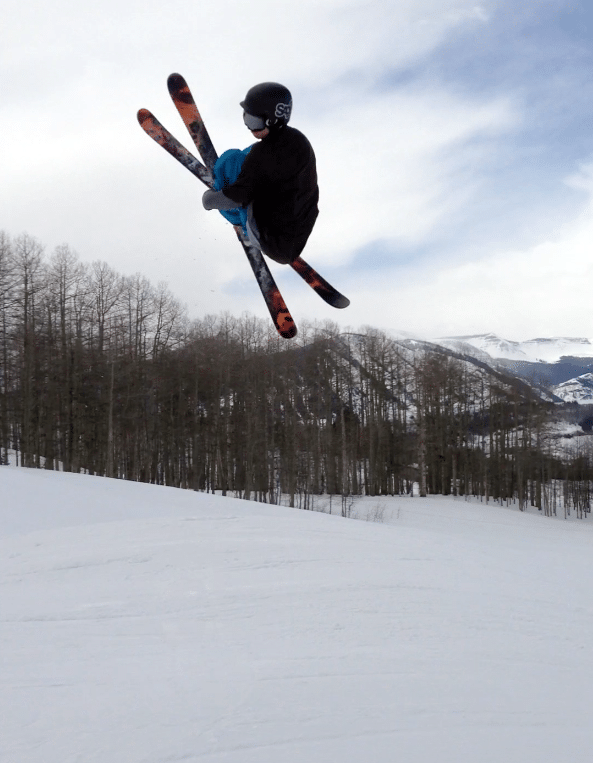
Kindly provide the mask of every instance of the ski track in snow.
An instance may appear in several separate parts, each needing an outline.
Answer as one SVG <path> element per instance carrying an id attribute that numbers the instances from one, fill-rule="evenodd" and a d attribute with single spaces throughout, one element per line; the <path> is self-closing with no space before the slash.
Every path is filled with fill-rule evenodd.
<path id="1" fill-rule="evenodd" d="M 445 498 L 368 498 L 357 503 L 356 512 L 385 516 L 380 524 L 161 487 L 62 473 L 0 467 L 0 760 L 4 763 L 160 763 L 183 761 L 206 763 L 434 763 L 591 763 L 593 746 L 593 663 L 592 526 L 589 521 L 549 519 L 508 508 Z"/>

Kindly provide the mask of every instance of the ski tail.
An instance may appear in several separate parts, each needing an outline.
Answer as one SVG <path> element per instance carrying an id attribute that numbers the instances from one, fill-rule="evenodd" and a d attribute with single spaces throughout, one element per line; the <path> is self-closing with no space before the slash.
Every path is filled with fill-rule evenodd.
<path id="1" fill-rule="evenodd" d="M 238 238 L 242 245 L 255 277 L 259 285 L 273 322 L 279 334 L 287 340 L 297 335 L 297 328 L 281 293 L 259 249 L 255 248 L 249 241 L 241 225 L 235 225 L 234 228 Z"/>
<path id="2" fill-rule="evenodd" d="M 299 257 L 291 263 L 290 263 L 295 272 L 304 279 L 325 302 L 334 307 L 340 309 L 345 308 L 350 304 L 350 300 L 339 292 L 307 263 Z"/>

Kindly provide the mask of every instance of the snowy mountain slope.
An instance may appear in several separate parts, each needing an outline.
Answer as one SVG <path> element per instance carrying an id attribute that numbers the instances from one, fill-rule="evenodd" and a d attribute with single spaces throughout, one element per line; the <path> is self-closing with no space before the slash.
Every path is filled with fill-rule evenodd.
<path id="1" fill-rule="evenodd" d="M 465 352 L 470 348 L 484 359 L 492 359 L 501 357 L 508 358 L 519 358 L 523 360 L 528 360 L 527 356 L 521 348 L 520 343 L 502 339 L 494 334 L 486 334 L 484 335 L 474 335 L 450 337 L 444 337 L 433 340 L 437 343 L 457 351 Z"/>
<path id="2" fill-rule="evenodd" d="M 0 760 L 10 763 L 159 763 L 184 760 L 193 763 L 430 763 L 534 763 L 589 763 L 593 740 L 589 709 L 593 700 L 593 658 L 589 645 L 593 624 L 592 560 L 593 526 L 587 522 L 551 520 L 500 507 L 443 499 L 367 499 L 371 516 L 384 515 L 387 524 L 375 524 L 179 490 L 85 476 L 0 467 Z"/>
<path id="3" fill-rule="evenodd" d="M 517 360 L 531 362 L 555 363 L 562 357 L 568 356 L 593 358 L 593 345 L 588 338 L 569 338 L 565 337 L 539 338 L 520 342 L 503 339 L 494 334 L 483 334 L 454 337 L 445 337 L 434 341 L 453 347 L 457 342 L 471 346 L 495 359 Z"/>
<path id="4" fill-rule="evenodd" d="M 554 387 L 554 394 L 566 402 L 576 402 L 580 404 L 589 404 L 593 403 L 593 373 L 588 373 L 562 383 Z"/>

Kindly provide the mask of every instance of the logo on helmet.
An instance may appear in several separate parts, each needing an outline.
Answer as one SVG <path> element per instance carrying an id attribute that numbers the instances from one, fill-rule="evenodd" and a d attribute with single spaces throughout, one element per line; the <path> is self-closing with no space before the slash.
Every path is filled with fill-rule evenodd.
<path id="1" fill-rule="evenodd" d="M 287 103 L 277 103 L 275 110 L 275 117 L 281 119 L 289 120 L 291 113 L 292 106 L 292 102 Z"/>

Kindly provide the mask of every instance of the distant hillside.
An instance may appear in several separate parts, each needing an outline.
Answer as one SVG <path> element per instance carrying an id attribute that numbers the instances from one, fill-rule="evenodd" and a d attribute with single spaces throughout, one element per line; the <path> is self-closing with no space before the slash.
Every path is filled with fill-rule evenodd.
<path id="1" fill-rule="evenodd" d="M 513 360 L 497 359 L 497 365 L 506 369 L 513 374 L 529 380 L 555 387 L 560 384 L 564 383 L 586 374 L 593 372 L 593 359 L 586 357 L 577 357 L 567 356 L 554 363 L 534 362 L 525 362 Z"/>
<path id="2" fill-rule="evenodd" d="M 578 377 L 557 385 L 554 389 L 556 395 L 566 402 L 577 402 L 581 404 L 589 404 L 593 403 L 593 373 L 587 373 Z"/>
<path id="3" fill-rule="evenodd" d="M 445 337 L 435 340 L 439 343 L 454 347 L 455 343 L 460 342 L 465 345 L 470 345 L 496 359 L 504 359 L 540 363 L 554 363 L 567 356 L 582 358 L 588 357 L 593 364 L 593 345 L 588 338 L 576 337 L 563 337 L 537 338 L 521 342 L 504 339 L 494 334 L 487 334 Z"/>
<path id="4" fill-rule="evenodd" d="M 476 358 L 508 373 L 526 380 L 540 390 L 545 387 L 559 401 L 585 403 L 592 402 L 586 387 L 576 380 L 593 372 L 593 345 L 588 338 L 568 338 L 564 337 L 540 338 L 522 342 L 511 341 L 501 338 L 494 334 L 482 334 L 442 338 L 434 341 L 442 346 L 466 355 L 471 354 Z M 557 387 L 566 383 L 568 387 L 557 392 Z M 569 387 L 571 392 L 568 398 L 564 394 Z"/>

